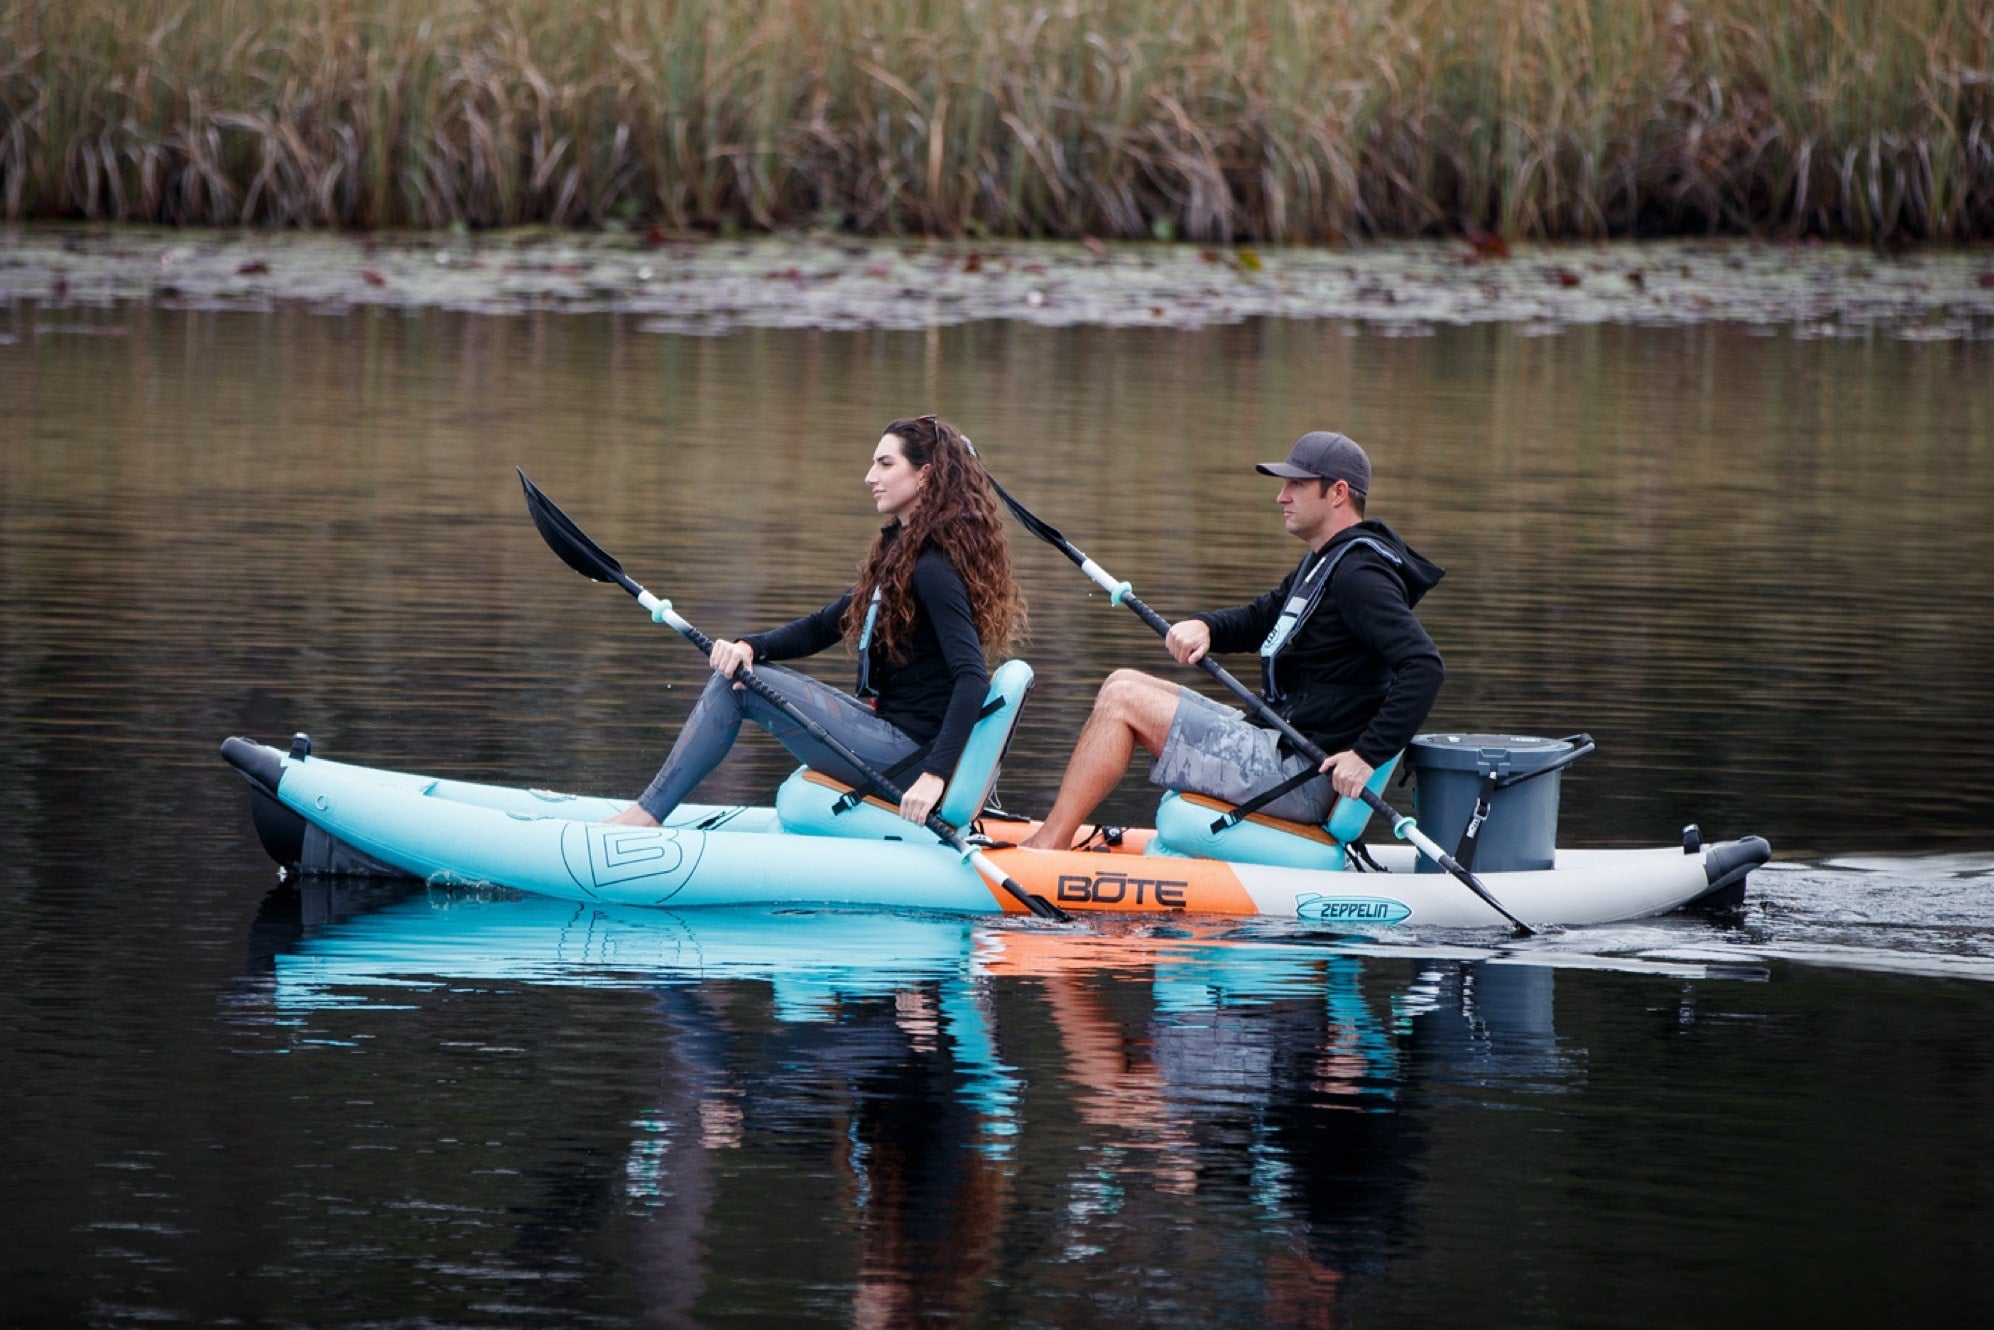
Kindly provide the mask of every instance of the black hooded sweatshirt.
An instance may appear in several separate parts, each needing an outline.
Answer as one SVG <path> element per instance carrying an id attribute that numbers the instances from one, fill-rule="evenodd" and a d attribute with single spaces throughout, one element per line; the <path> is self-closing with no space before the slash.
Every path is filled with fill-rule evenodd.
<path id="1" fill-rule="evenodd" d="M 1411 549 L 1383 521 L 1365 520 L 1338 533 L 1270 592 L 1246 604 L 1190 616 L 1210 626 L 1214 653 L 1257 651 L 1272 629 L 1298 580 L 1347 545 L 1315 610 L 1300 623 L 1276 658 L 1275 684 L 1281 698 L 1268 700 L 1286 720 L 1330 754 L 1349 749 L 1375 767 L 1403 749 L 1425 721 L 1445 677 L 1440 654 L 1412 612 L 1412 606 L 1441 579 L 1445 571 Z M 1378 542 L 1399 557 L 1396 563 L 1365 543 L 1364 538 Z"/>

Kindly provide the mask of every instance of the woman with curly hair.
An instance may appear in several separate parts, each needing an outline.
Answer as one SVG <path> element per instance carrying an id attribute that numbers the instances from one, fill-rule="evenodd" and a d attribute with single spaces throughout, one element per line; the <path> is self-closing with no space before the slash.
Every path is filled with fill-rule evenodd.
<path id="1" fill-rule="evenodd" d="M 879 772 L 903 768 L 901 816 L 920 824 L 939 801 L 988 691 L 987 657 L 1008 652 L 1024 629 L 1024 600 L 1011 574 L 1006 534 L 995 494 L 966 437 L 933 415 L 889 423 L 875 449 L 866 479 L 879 513 L 889 520 L 860 559 L 856 585 L 826 607 L 780 627 L 735 641 L 717 640 L 709 660 L 714 673 L 661 770 L 636 804 L 608 820 L 629 825 L 659 825 L 728 754 L 745 717 L 769 731 L 802 762 L 851 785 L 863 785 L 864 777 L 767 700 L 733 682 L 736 671 L 814 654 L 841 640 L 854 645 L 859 659 L 856 697 L 777 665 L 757 671 L 764 680 Z"/>

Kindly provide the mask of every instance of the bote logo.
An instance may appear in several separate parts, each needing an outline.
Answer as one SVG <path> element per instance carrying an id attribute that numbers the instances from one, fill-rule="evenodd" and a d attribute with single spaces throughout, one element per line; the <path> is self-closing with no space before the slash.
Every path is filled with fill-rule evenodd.
<path id="1" fill-rule="evenodd" d="M 683 887 L 690 878 L 703 853 L 706 838 L 699 832 L 674 828 L 640 828 L 569 822 L 561 830 L 560 845 L 563 861 L 575 885 L 588 897 L 616 899 L 631 903 L 660 904 Z"/>
<path id="2" fill-rule="evenodd" d="M 1060 874 L 1057 881 L 1057 897 L 1060 902 L 1111 905 L 1125 902 L 1140 906 L 1145 904 L 1161 908 L 1185 908 L 1184 893 L 1188 885 L 1186 881 L 1147 879 L 1111 872 L 1097 876 Z"/>

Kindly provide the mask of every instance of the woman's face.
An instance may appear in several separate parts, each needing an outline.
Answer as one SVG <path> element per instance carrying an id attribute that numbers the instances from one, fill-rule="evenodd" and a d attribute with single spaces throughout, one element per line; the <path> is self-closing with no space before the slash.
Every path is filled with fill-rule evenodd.
<path id="1" fill-rule="evenodd" d="M 883 516 L 902 521 L 919 500 L 926 467 L 917 468 L 907 460 L 900 438 L 890 433 L 882 436 L 874 451 L 871 468 L 866 475 L 865 482 L 874 495 L 877 511 Z"/>

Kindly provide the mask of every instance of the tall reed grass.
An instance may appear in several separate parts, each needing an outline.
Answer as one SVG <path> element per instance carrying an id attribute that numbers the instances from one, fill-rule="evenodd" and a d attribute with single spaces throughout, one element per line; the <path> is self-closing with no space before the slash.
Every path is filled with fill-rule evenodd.
<path id="1" fill-rule="evenodd" d="M 1821 235 L 1882 243 L 1994 237 L 1994 6 L 1983 0 L 0 0 L 0 212 L 9 217 L 368 228 L 644 220 L 672 228 L 824 226 L 864 233 L 1187 238 L 1289 242 L 1488 231 L 1515 238 L 1735 232 Z"/>

